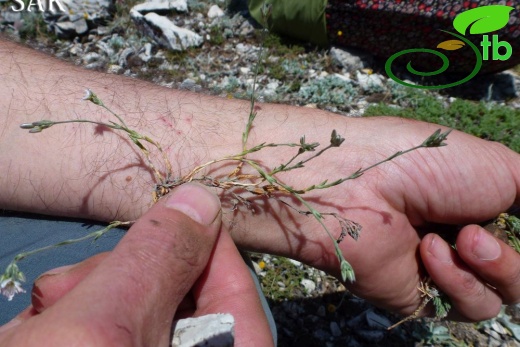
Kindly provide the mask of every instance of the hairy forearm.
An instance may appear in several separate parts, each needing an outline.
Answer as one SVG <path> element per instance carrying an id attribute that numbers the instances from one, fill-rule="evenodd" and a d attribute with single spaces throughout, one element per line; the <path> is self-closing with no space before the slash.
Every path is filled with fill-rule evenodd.
<path id="1" fill-rule="evenodd" d="M 0 167 L 4 168 L 0 180 L 0 208 L 106 220 L 134 220 L 151 206 L 154 176 L 141 153 L 123 134 L 89 124 L 55 125 L 42 133 L 30 134 L 19 128 L 20 124 L 44 119 L 59 120 L 76 119 L 115 120 L 107 111 L 81 99 L 84 88 L 90 88 L 114 111 L 121 115 L 131 128 L 161 143 L 173 165 L 173 177 L 184 176 L 198 164 L 242 152 L 241 136 L 249 113 L 250 103 L 167 89 L 133 79 L 84 70 L 34 51 L 3 41 L 0 37 L 0 123 Z M 346 257 L 361 279 L 350 289 L 388 307 L 402 307 L 400 301 L 387 298 L 404 290 L 416 294 L 418 275 L 417 247 L 421 239 L 415 228 L 429 223 L 464 224 L 492 218 L 520 199 L 520 156 L 504 147 L 455 131 L 448 136 L 448 147 L 421 149 L 368 172 L 354 181 L 328 189 L 304 194 L 305 199 L 321 212 L 336 212 L 363 225 L 363 231 L 357 242 L 347 237 L 340 245 Z M 298 169 L 276 176 L 280 181 L 298 188 L 346 177 L 360 168 L 367 167 L 399 151 L 408 149 L 421 143 L 440 126 L 432 124 L 392 118 L 346 118 L 314 109 L 257 103 L 257 116 L 250 135 L 249 144 L 297 142 L 305 134 L 307 142 L 320 142 L 327 146 L 333 128 L 346 138 L 345 143 Z M 331 240 L 313 217 L 304 216 L 277 200 L 241 192 L 251 203 L 252 211 L 244 203 L 232 211 L 234 197 L 220 190 L 223 206 L 223 222 L 237 244 L 246 249 L 286 255 L 338 275 L 339 267 Z M 285 162 L 295 154 L 297 148 L 278 147 L 255 153 L 250 156 L 271 169 Z M 221 162 L 200 173 L 215 178 L 225 178 L 237 163 Z M 324 220 L 334 238 L 340 237 L 340 226 L 329 217 Z M 383 272 L 382 264 L 388 269 L 408 269 L 400 281 L 393 281 L 392 273 Z M 297 209 L 305 209 L 301 203 L 282 193 L 275 196 Z M 160 159 L 156 152 L 152 152 L 153 159 Z"/>
<path id="2" fill-rule="evenodd" d="M 107 121 L 114 119 L 107 111 L 81 99 L 85 89 L 90 88 L 114 111 L 122 116 L 130 127 L 160 143 L 171 159 L 174 176 L 182 176 L 199 164 L 228 155 L 239 153 L 242 149 L 241 137 L 250 107 L 248 102 L 223 99 L 160 87 L 138 80 L 84 70 L 27 48 L 0 40 L 0 107 L 4 115 L 1 120 L 0 147 L 0 167 L 4 168 L 0 181 L 0 208 L 67 216 L 84 217 L 102 220 L 132 220 L 138 217 L 151 205 L 154 177 L 142 155 L 124 134 L 89 124 L 75 124 L 56 125 L 42 133 L 30 134 L 19 128 L 19 124 L 45 119 L 53 120 L 84 119 Z M 300 136 L 305 134 L 308 140 L 326 143 L 333 127 L 344 132 L 346 121 L 342 118 L 317 110 L 276 105 L 259 104 L 257 119 L 251 132 L 250 143 L 272 142 L 279 143 L 298 142 Z M 246 209 L 239 213 L 228 213 L 224 218 L 233 228 L 235 239 L 243 245 L 252 248 L 288 254 L 287 245 L 307 229 L 304 225 L 311 223 L 313 229 L 319 229 L 308 217 L 294 224 L 294 213 L 275 201 L 270 209 L 262 199 L 257 199 L 256 216 Z M 295 172 L 282 177 L 286 183 L 297 185 L 317 183 L 326 178 L 338 178 L 335 168 L 324 166 L 327 159 L 318 157 L 315 172 L 311 167 L 304 176 Z M 293 156 L 295 149 L 274 148 L 256 156 L 271 168 Z M 205 171 L 210 176 L 225 175 L 233 169 L 232 165 L 219 164 Z M 254 235 L 268 229 L 288 232 L 265 240 Z"/>

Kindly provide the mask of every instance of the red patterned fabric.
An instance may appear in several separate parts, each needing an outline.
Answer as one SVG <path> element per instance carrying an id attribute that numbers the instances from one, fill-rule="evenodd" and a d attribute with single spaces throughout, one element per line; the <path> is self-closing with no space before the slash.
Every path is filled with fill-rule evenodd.
<path id="1" fill-rule="evenodd" d="M 473 8 L 488 5 L 507 5 L 515 8 L 510 13 L 510 19 L 508 25 L 501 30 L 489 34 L 498 34 L 499 40 L 508 42 L 513 47 L 513 54 L 511 58 L 505 61 L 493 60 L 484 61 L 481 72 L 486 73 L 504 70 L 513 66 L 520 64 L 520 1 L 485 1 L 472 0 L 460 1 L 438 0 L 394 0 L 390 1 L 376 0 L 329 0 L 326 16 L 329 39 L 333 45 L 348 46 L 359 48 L 381 58 L 385 59 L 402 50 L 414 48 L 426 48 L 435 49 L 439 43 L 456 38 L 438 29 L 456 32 L 453 26 L 453 19 L 462 12 Z M 452 71 L 464 73 L 472 70 L 475 65 L 475 55 L 471 48 L 466 47 L 462 49 L 445 53 L 449 58 Z M 440 59 L 432 55 L 420 54 L 413 62 L 414 68 L 433 69 L 441 65 Z M 465 35 L 481 50 L 482 35 Z"/>

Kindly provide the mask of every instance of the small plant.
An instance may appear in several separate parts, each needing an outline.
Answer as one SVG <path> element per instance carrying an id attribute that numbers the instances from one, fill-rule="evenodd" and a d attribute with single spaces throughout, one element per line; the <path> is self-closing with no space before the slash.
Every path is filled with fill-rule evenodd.
<path id="1" fill-rule="evenodd" d="M 219 25 L 215 25 L 210 27 L 210 43 L 213 45 L 219 45 L 223 44 L 225 40 L 222 29 Z"/>
<path id="2" fill-rule="evenodd" d="M 520 253 L 520 218 L 506 213 L 501 213 L 498 217 L 493 224 L 494 225 L 505 234 L 504 241 L 507 241 L 512 248 L 516 250 L 516 252 Z"/>
<path id="3" fill-rule="evenodd" d="M 444 146 L 449 131 L 442 133 L 438 129 L 422 143 L 410 149 L 397 152 L 385 159 L 367 167 L 359 169 L 348 176 L 332 181 L 325 181 L 298 188 L 287 185 L 276 178 L 278 173 L 301 169 L 315 158 L 334 148 L 342 145 L 345 139 L 333 129 L 328 145 L 318 150 L 320 144 L 316 142 L 308 142 L 303 135 L 297 143 L 262 143 L 252 146 L 248 144 L 249 134 L 256 116 L 254 90 L 252 95 L 250 112 L 242 138 L 242 149 L 238 153 L 213 160 L 196 167 L 184 176 L 175 176 L 168 158 L 164 153 L 159 143 L 150 138 L 131 129 L 124 121 L 122 117 L 112 111 L 92 91 L 88 90 L 83 100 L 89 101 L 111 113 L 117 121 L 103 122 L 83 119 L 63 121 L 44 120 L 21 124 L 21 129 L 28 129 L 30 133 L 39 133 L 55 125 L 71 123 L 89 123 L 108 127 L 114 130 L 125 132 L 134 145 L 138 147 L 154 173 L 156 183 L 152 190 L 152 200 L 156 202 L 176 187 L 188 182 L 196 181 L 209 186 L 231 191 L 232 196 L 237 200 L 236 204 L 251 204 L 241 193 L 246 193 L 278 200 L 303 215 L 312 216 L 320 224 L 331 240 L 340 264 L 343 281 L 355 281 L 354 270 L 344 257 L 338 245 L 347 235 L 357 240 L 362 226 L 333 212 L 321 212 L 314 208 L 304 197 L 307 192 L 330 188 L 359 177 L 372 168 L 412 151 L 423 148 Z M 93 238 L 96 239 L 114 227 L 132 225 L 132 221 L 114 221 L 105 228 L 78 239 L 69 240 L 50 246 L 17 255 L 9 265 L 2 277 L 2 293 L 10 298 L 17 292 L 22 291 L 20 284 L 24 279 L 23 273 L 19 270 L 17 263 L 28 256 L 48 249 Z M 271 169 L 263 168 L 258 161 L 248 158 L 249 154 L 273 147 L 296 147 L 296 153 L 285 162 Z M 211 177 L 200 174 L 205 168 L 221 162 L 233 162 L 237 165 L 232 172 L 222 177 Z M 336 219 L 341 229 L 340 235 L 334 237 L 324 223 L 326 216 Z M 151 145 L 160 151 L 163 162 L 159 165 L 151 160 L 148 146 Z M 303 209 L 296 208 L 281 198 L 284 196 L 292 196 L 301 203 Z M 245 164 L 254 170 L 256 174 L 243 174 L 242 169 Z"/>
<path id="4" fill-rule="evenodd" d="M 352 82 L 333 75 L 328 75 L 328 76 L 314 80 L 309 86 L 301 87 L 298 94 L 305 102 L 311 103 L 333 105 L 341 105 L 350 103 L 357 92 Z"/>

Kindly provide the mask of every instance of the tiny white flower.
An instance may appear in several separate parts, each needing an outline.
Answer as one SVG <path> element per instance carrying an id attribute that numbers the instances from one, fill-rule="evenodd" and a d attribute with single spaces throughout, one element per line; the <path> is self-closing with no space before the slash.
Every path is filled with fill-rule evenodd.
<path id="1" fill-rule="evenodd" d="M 6 298 L 7 296 L 8 301 L 11 301 L 16 294 L 21 293 L 25 293 L 25 290 L 21 287 L 21 283 L 12 279 L 13 278 L 7 278 L 0 283 L 0 294 L 5 296 Z"/>
<path id="2" fill-rule="evenodd" d="M 91 99 L 93 95 L 92 91 L 89 89 L 85 89 L 85 94 L 83 98 L 81 99 L 84 100 L 91 100 Z"/>
<path id="3" fill-rule="evenodd" d="M 89 101 L 99 106 L 104 106 L 103 102 L 99 99 L 99 97 L 89 89 L 85 89 L 85 94 L 82 100 Z"/>

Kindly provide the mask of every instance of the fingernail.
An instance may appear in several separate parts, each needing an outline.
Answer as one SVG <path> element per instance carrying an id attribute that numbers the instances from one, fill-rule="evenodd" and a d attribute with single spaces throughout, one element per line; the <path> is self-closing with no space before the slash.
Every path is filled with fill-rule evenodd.
<path id="1" fill-rule="evenodd" d="M 0 326 L 0 334 L 1 334 L 10 329 L 21 324 L 22 320 L 18 319 L 19 318 L 15 318 L 13 319 L 4 325 L 2 326 Z"/>
<path id="2" fill-rule="evenodd" d="M 495 238 L 489 233 L 483 229 L 481 229 L 474 235 L 473 249 L 473 253 L 478 259 L 488 261 L 497 259 L 501 253 L 501 248 L 499 244 Z"/>
<path id="3" fill-rule="evenodd" d="M 169 195 L 165 204 L 166 207 L 179 211 L 185 214 L 195 221 L 204 225 L 208 225 L 212 224 L 219 214 L 221 206 L 220 201 L 216 195 L 212 193 L 202 186 L 197 184 L 187 183 L 174 189 Z"/>
<path id="4" fill-rule="evenodd" d="M 43 278 L 43 277 L 52 276 L 65 273 L 75 266 L 77 264 L 71 264 L 73 265 L 68 265 L 55 268 L 48 271 L 42 274 L 36 278 L 35 282 L 36 282 Z"/>
<path id="5" fill-rule="evenodd" d="M 435 258 L 441 262 L 446 263 L 453 263 L 451 254 L 451 250 L 450 246 L 446 243 L 438 235 L 434 235 L 429 245 L 428 250 Z"/>

